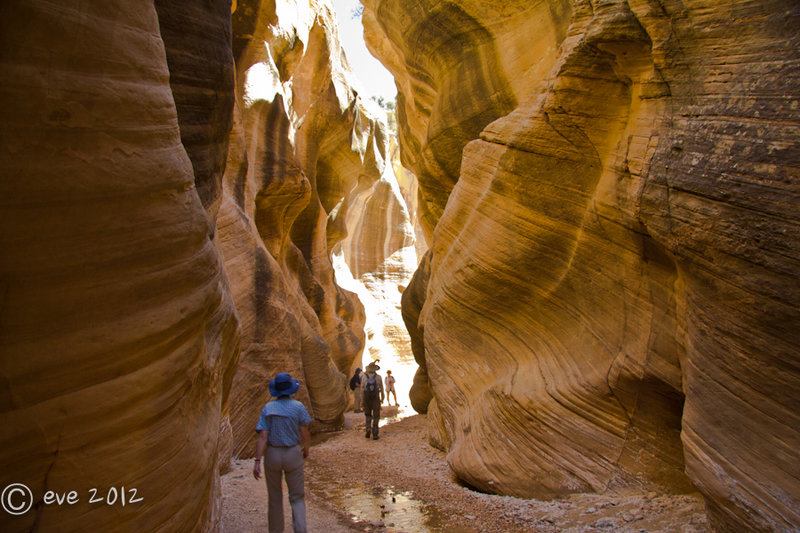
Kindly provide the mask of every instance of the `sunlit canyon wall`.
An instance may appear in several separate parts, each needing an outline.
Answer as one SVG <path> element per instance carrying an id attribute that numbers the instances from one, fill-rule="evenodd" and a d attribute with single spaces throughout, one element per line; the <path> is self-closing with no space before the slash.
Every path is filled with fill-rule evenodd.
<path id="1" fill-rule="evenodd" d="M 367 189 L 354 191 L 346 221 L 348 236 L 334 249 L 338 282 L 358 293 L 366 311 L 364 366 L 371 360 L 380 360 L 383 372 L 392 369 L 397 380 L 413 381 L 415 367 L 409 336 L 400 308 L 402 293 L 408 285 L 427 246 L 415 211 L 418 187 L 416 177 L 400 164 L 398 145 L 393 137 L 390 142 L 388 158 L 380 180 Z M 398 382 L 398 391 L 405 391 L 404 383 Z M 397 363 L 403 368 L 399 376 Z"/>
<path id="2" fill-rule="evenodd" d="M 800 10 L 795 2 L 609 1 L 438 1 L 366 0 L 364 17 L 367 45 L 395 75 L 398 86 L 398 128 L 403 163 L 420 178 L 419 213 L 432 247 L 403 297 L 403 310 L 421 368 L 411 395 L 418 409 L 427 410 L 432 443 L 446 450 L 449 464 L 463 481 L 480 490 L 522 496 L 552 497 L 578 491 L 606 491 L 633 485 L 677 492 L 698 490 L 705 496 L 712 525 L 720 531 L 790 531 L 800 529 L 800 383 L 799 186 Z"/>
<path id="3" fill-rule="evenodd" d="M 0 510 L 0 531 L 206 531 L 219 529 L 219 472 L 233 455 L 252 454 L 253 426 L 268 395 L 267 380 L 280 371 L 289 371 L 304 383 L 298 397 L 309 407 L 318 429 L 337 426 L 347 405 L 346 376 L 360 360 L 364 339 L 364 311 L 357 298 L 334 283 L 330 251 L 345 237 L 352 193 L 370 190 L 383 176 L 390 144 L 384 125 L 368 112 L 350 84 L 329 4 L 255 1 L 53 2 L 13 0 L 0 4 L 0 160 L 2 193 L 0 355 L 0 458 L 2 487 L 23 482 L 34 494 L 33 509 L 17 517 Z M 91 487 L 105 495 L 124 486 L 140 501 L 125 506 L 90 503 Z M 77 491 L 78 504 L 59 506 L 42 501 L 46 491 Z"/>
<path id="4" fill-rule="evenodd" d="M 238 2 L 233 17 L 234 49 L 237 73 L 235 120 L 224 183 L 223 203 L 218 225 L 226 268 L 232 281 L 232 294 L 242 321 L 242 347 L 240 361 L 234 377 L 230 409 L 235 455 L 253 453 L 253 404 L 263 404 L 269 397 L 263 383 L 281 367 L 299 376 L 303 384 L 299 397 L 307 400 L 318 423 L 331 428 L 341 425 L 348 398 L 346 383 L 353 365 L 359 363 L 364 343 L 364 310 L 356 295 L 336 285 L 331 260 L 332 250 L 348 233 L 346 218 L 352 215 L 351 203 L 379 182 L 385 166 L 389 140 L 384 123 L 377 121 L 351 86 L 349 70 L 339 44 L 332 7 L 324 2 L 311 4 Z"/>

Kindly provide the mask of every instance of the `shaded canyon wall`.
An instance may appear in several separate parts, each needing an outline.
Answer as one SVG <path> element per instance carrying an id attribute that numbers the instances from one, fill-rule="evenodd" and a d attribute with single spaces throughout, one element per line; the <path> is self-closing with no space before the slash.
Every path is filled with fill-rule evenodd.
<path id="1" fill-rule="evenodd" d="M 74 531 L 92 528 L 107 531 L 211 531 L 219 529 L 219 474 L 233 454 L 251 454 L 256 416 L 268 396 L 267 380 L 280 371 L 289 371 L 304 383 L 298 395 L 315 418 L 315 428 L 336 427 L 347 405 L 346 376 L 361 357 L 365 313 L 357 298 L 334 283 L 330 252 L 346 235 L 352 194 L 377 186 L 385 167 L 390 143 L 383 123 L 360 102 L 338 44 L 331 4 L 245 1 L 178 2 L 159 0 L 154 4 L 12 1 L 0 5 L 0 116 L 0 162 L 3 173 L 0 340 L 2 486 L 24 482 L 34 493 L 33 510 L 18 517 L 0 511 L 2 531 Z M 90 488 L 122 487 L 136 488 L 141 501 L 125 507 L 89 504 Z M 78 491 L 79 504 L 59 507 L 42 503 L 45 490 Z"/>
<path id="2" fill-rule="evenodd" d="M 32 491 L 34 508 L 19 517 L 0 511 L 2 531 L 77 531 L 89 528 L 107 531 L 204 531 L 218 524 L 220 494 L 217 459 L 220 425 L 230 387 L 229 371 L 238 356 L 238 322 L 220 257 L 213 223 L 220 201 L 219 185 L 231 119 L 233 80 L 230 47 L 230 6 L 219 2 L 183 8 L 130 2 L 10 2 L 0 5 L 0 116 L 0 159 L 2 196 L 0 362 L 2 385 L 0 460 L 3 486 L 22 482 Z M 90 504 L 92 487 L 104 496 L 124 486 L 142 500 L 129 506 Z M 75 491 L 80 502 L 70 506 L 42 505 L 46 490 Z M 186 74 L 197 60 L 185 54 L 196 47 L 203 47 L 205 68 L 194 77 Z M 175 25 L 192 26 L 200 19 L 204 28 L 182 40 L 171 39 Z M 199 114 L 189 109 L 191 101 L 218 102 Z"/>
<path id="3" fill-rule="evenodd" d="M 606 491 L 633 485 L 678 492 L 700 489 L 718 530 L 789 531 L 800 527 L 798 327 L 800 323 L 798 141 L 798 8 L 794 2 L 653 2 L 645 1 L 457 2 L 366 0 L 364 18 L 367 45 L 395 75 L 398 85 L 398 130 L 403 162 L 420 178 L 420 216 L 432 246 L 402 301 L 420 368 L 412 395 L 415 407 L 428 411 L 432 443 L 448 451 L 448 463 L 463 481 L 484 491 L 550 498 L 576 491 Z"/>

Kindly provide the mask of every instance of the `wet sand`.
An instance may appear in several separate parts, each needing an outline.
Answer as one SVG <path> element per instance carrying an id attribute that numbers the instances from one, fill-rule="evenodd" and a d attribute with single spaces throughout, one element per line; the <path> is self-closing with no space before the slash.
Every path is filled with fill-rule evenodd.
<path id="1" fill-rule="evenodd" d="M 364 415 L 348 413 L 345 430 L 316 439 L 306 463 L 306 497 L 309 532 L 339 533 L 353 531 L 399 533 L 445 532 L 449 533 L 566 532 L 604 531 L 705 533 L 709 531 L 702 501 L 698 495 L 680 496 L 631 491 L 609 495 L 577 494 L 560 500 L 546 501 L 529 500 L 478 493 L 458 484 L 447 467 L 444 454 L 426 444 L 425 416 L 417 415 L 397 421 L 383 420 L 379 440 L 364 439 Z M 257 481 L 251 476 L 252 460 L 243 460 L 235 464 L 233 471 L 222 477 L 222 523 L 224 533 L 266 531 L 266 490 L 263 480 Z M 291 520 L 285 493 L 286 531 L 291 531 Z"/>

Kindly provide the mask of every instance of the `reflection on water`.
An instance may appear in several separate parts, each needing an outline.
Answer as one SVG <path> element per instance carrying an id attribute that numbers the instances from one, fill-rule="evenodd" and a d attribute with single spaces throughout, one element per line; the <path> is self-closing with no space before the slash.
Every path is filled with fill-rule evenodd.
<path id="1" fill-rule="evenodd" d="M 447 532 L 458 533 L 477 533 L 478 529 L 465 525 L 452 524 L 450 516 L 444 516 L 436 507 L 425 504 L 413 498 L 413 494 L 407 491 L 397 492 L 391 489 L 383 490 L 370 489 L 364 485 L 343 487 L 327 484 L 324 488 L 315 488 L 315 492 L 324 494 L 329 503 L 338 509 L 343 509 L 354 524 L 367 525 L 383 528 L 388 532 L 421 533 Z"/>

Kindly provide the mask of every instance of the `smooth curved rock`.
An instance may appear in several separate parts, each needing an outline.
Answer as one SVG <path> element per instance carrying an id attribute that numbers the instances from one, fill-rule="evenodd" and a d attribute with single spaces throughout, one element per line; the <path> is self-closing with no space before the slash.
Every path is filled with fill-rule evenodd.
<path id="1" fill-rule="evenodd" d="M 217 229 L 233 294 L 242 323 L 242 352 L 233 382 L 230 410 L 234 455 L 248 456 L 254 452 L 253 425 L 258 408 L 269 398 L 265 382 L 282 369 L 300 377 L 303 385 L 298 397 L 307 404 L 315 420 L 323 427 L 340 427 L 348 400 L 346 382 L 354 367 L 360 365 L 365 338 L 365 314 L 357 295 L 336 285 L 331 259 L 333 252 L 358 241 L 365 251 L 354 268 L 373 268 L 382 263 L 389 247 L 403 245 L 408 215 L 392 194 L 371 196 L 375 191 L 392 192 L 381 179 L 387 166 L 389 140 L 385 126 L 355 92 L 345 57 L 340 49 L 333 10 L 328 2 L 313 2 L 307 7 L 290 3 L 281 4 L 279 17 L 275 5 L 246 0 L 238 3 L 233 16 L 233 40 L 237 66 L 237 123 L 233 129 Z"/>
<path id="2" fill-rule="evenodd" d="M 428 376 L 425 354 L 424 335 L 424 324 L 420 322 L 420 314 L 424 304 L 427 291 L 428 280 L 430 276 L 431 251 L 428 251 L 421 259 L 419 266 L 407 288 L 403 291 L 402 300 L 402 318 L 409 333 L 412 352 L 419 368 L 416 371 L 413 384 L 409 392 L 409 398 L 413 408 L 418 412 L 424 414 L 428 412 L 428 407 L 433 397 Z"/>
<path id="3" fill-rule="evenodd" d="M 2 485 L 25 483 L 36 498 L 35 510 L 15 518 L 2 511 L 2 531 L 189 531 L 215 530 L 219 517 L 219 482 L 217 464 L 220 426 L 227 392 L 224 375 L 236 359 L 237 323 L 206 211 L 195 187 L 192 163 L 184 149 L 158 17 L 153 5 L 125 2 L 9 2 L 0 6 L 0 116 L 0 160 L 3 203 L 0 272 L 3 300 L 0 322 L 0 373 L 4 378 L 0 396 Z M 103 498 L 123 486 L 143 500 L 127 506 L 89 503 L 94 487 Z M 79 503 L 69 506 L 42 505 L 46 490 L 77 492 Z M 223 16 L 208 24 L 230 25 Z"/>
<path id="4" fill-rule="evenodd" d="M 420 192 L 418 180 L 415 174 L 406 168 L 402 166 L 399 144 L 397 142 L 397 138 L 393 136 L 390 140 L 390 158 L 396 180 L 409 217 L 408 223 L 413 227 L 414 239 L 414 244 L 416 255 L 419 261 L 423 257 L 429 248 L 419 215 L 420 209 Z"/>
<path id="5" fill-rule="evenodd" d="M 387 259 L 402 249 L 413 245 L 415 241 L 410 222 L 410 218 L 399 190 L 395 185 L 396 181 L 392 179 L 381 178 L 360 194 L 355 195 L 349 206 L 347 223 L 348 235 L 341 243 L 342 253 L 355 278 L 367 273 L 377 273 L 380 268 L 381 278 L 386 281 L 396 278 L 404 278 L 407 273 L 403 269 L 403 265 L 396 265 L 402 271 L 392 272 L 392 266 L 385 263 Z"/>
<path id="6" fill-rule="evenodd" d="M 735 4 L 618 2 L 417 2 L 365 1 L 366 39 L 372 50 L 395 74 L 400 92 L 398 118 L 404 163 L 419 176 L 429 232 L 434 223 L 430 275 L 417 330 L 424 333 L 425 366 L 433 395 L 429 408 L 432 442 L 448 450 L 448 460 L 458 476 L 481 490 L 545 498 L 577 491 L 603 491 L 633 484 L 680 492 L 697 487 L 706 498 L 712 523 L 719 530 L 793 530 L 800 526 L 797 459 L 800 431 L 795 409 L 800 393 L 800 374 L 795 366 L 800 296 L 793 274 L 798 268 L 797 107 L 800 85 L 795 73 L 798 8 L 792 2 L 739 2 Z M 486 101 L 487 115 L 472 112 L 477 99 Z"/>

